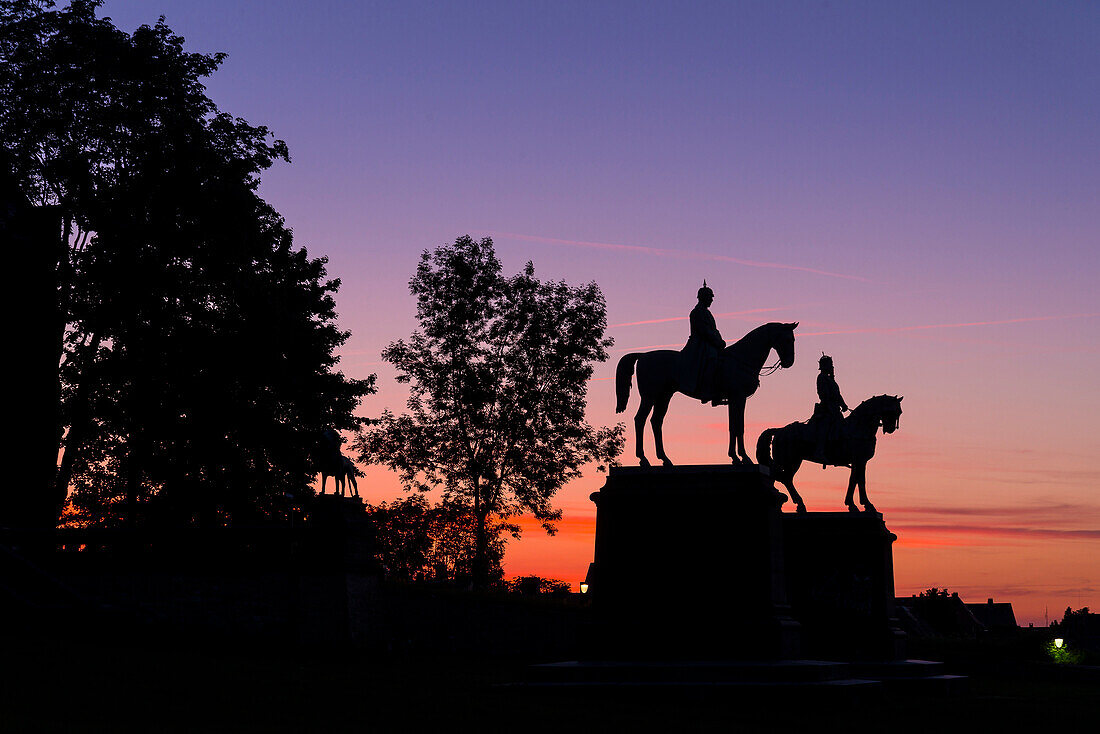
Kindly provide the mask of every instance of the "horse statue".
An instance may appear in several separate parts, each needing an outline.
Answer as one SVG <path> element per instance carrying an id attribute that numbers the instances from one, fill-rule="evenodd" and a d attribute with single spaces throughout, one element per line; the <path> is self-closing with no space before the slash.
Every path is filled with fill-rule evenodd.
<path id="1" fill-rule="evenodd" d="M 892 433 L 899 427 L 902 396 L 878 395 L 865 400 L 844 418 L 839 439 L 830 445 L 826 457 L 826 463 L 836 466 L 851 466 L 851 471 L 845 502 L 850 512 L 859 512 L 853 500 L 854 489 L 858 486 L 860 502 L 865 511 L 877 511 L 866 495 L 866 464 L 874 456 L 877 432 L 880 425 L 886 435 Z M 767 429 L 760 435 L 757 445 L 757 459 L 760 464 L 769 468 L 772 478 L 785 486 L 800 513 L 806 512 L 806 508 L 793 483 L 793 478 L 802 463 L 814 454 L 817 433 L 813 425 L 801 422 L 794 422 L 782 428 Z"/>
<path id="2" fill-rule="evenodd" d="M 342 484 L 345 469 L 344 462 L 346 460 L 341 451 L 342 437 L 334 430 L 330 428 L 323 431 L 317 446 L 315 457 L 316 466 L 320 469 L 322 480 L 320 494 L 325 494 L 325 486 L 329 477 L 334 477 L 334 493 Z"/>
<path id="3" fill-rule="evenodd" d="M 773 322 L 758 327 L 738 341 L 722 350 L 718 370 L 723 394 L 728 397 L 730 438 L 728 454 L 734 463 L 752 464 L 744 444 L 744 416 L 746 401 L 758 388 L 761 371 L 772 349 L 778 353 L 779 361 L 768 369 L 788 368 L 794 363 L 794 330 L 799 323 L 780 323 Z M 681 388 L 684 372 L 682 352 L 670 350 L 661 350 L 643 353 L 629 353 L 619 360 L 616 371 L 616 413 L 621 413 L 627 408 L 632 378 L 636 370 L 641 403 L 634 419 L 636 435 L 636 455 L 642 467 L 650 465 L 644 453 L 643 438 L 645 419 L 653 412 L 651 422 L 657 457 L 666 466 L 674 465 L 664 452 L 662 430 L 663 422 L 671 398 L 677 391 L 697 398 Z"/>
<path id="4" fill-rule="evenodd" d="M 341 455 L 341 468 L 340 472 L 334 475 L 335 488 L 334 493 L 337 489 L 341 497 L 345 497 L 345 490 L 346 486 L 349 482 L 355 497 L 360 497 L 357 487 L 356 477 L 362 475 L 352 460 L 345 456 Z"/>

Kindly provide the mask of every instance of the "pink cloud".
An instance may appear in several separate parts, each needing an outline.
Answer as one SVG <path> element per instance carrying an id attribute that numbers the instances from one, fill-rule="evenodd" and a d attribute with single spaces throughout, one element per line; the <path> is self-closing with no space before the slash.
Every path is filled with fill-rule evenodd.
<path id="1" fill-rule="evenodd" d="M 903 531 L 908 531 L 936 533 L 981 535 L 999 537 L 1029 538 L 1044 539 L 1091 539 L 1100 540 L 1100 530 L 1092 529 L 1065 529 L 1006 527 L 971 525 L 939 524 L 907 524 L 897 531 L 900 538 Z"/>
<path id="2" fill-rule="evenodd" d="M 788 310 L 794 307 L 775 307 L 773 308 L 766 308 L 752 309 L 743 311 L 729 312 L 714 314 L 715 318 L 726 318 L 779 311 Z M 663 323 L 688 320 L 688 316 L 673 317 L 627 322 L 609 325 L 608 328 L 612 328 Z"/>

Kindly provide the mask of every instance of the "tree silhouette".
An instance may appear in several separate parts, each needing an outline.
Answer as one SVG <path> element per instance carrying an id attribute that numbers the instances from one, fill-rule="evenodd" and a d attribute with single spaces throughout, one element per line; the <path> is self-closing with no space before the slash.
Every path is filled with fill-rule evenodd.
<path id="1" fill-rule="evenodd" d="M 409 289 L 417 300 L 418 331 L 386 348 L 382 357 L 398 369 L 398 381 L 410 384 L 407 415 L 397 416 L 387 410 L 376 426 L 364 433 L 358 444 L 364 462 L 385 464 L 398 473 L 406 488 L 425 491 L 441 487 L 445 501 L 469 506 L 476 521 L 474 577 L 478 587 L 487 584 L 490 517 L 508 518 L 528 511 L 551 533 L 561 513 L 550 505 L 558 488 L 581 474 L 581 466 L 595 461 L 601 470 L 622 451 L 623 426 L 595 429 L 584 420 L 586 385 L 595 362 L 605 361 L 612 340 L 604 337 L 606 323 L 604 298 L 595 282 L 574 289 L 563 282 L 540 282 L 530 262 L 521 274 L 504 278 L 491 239 L 464 238 L 423 254 Z"/>
<path id="2" fill-rule="evenodd" d="M 278 159 L 289 160 L 287 148 L 265 129 L 220 111 L 206 95 L 202 79 L 214 72 L 225 56 L 189 53 L 162 20 L 128 35 L 97 15 L 98 0 L 77 0 L 63 10 L 24 0 L 0 3 L 0 134 L 11 175 L 29 206 L 51 212 L 58 231 L 40 230 L 41 245 L 57 255 L 31 286 L 52 294 L 50 350 L 58 371 L 52 456 L 63 450 L 60 465 L 29 490 L 39 500 L 33 518 L 0 518 L 0 524 L 52 524 L 72 489 L 72 506 L 87 520 L 107 523 L 134 518 L 143 499 L 182 521 L 198 515 L 206 524 L 282 510 L 285 493 L 299 493 L 313 478 L 309 454 L 322 427 L 355 428 L 358 399 L 373 391 L 373 380 L 350 380 L 337 371 L 334 351 L 348 336 L 337 328 L 334 298 L 339 282 L 326 277 L 325 261 L 296 248 L 279 214 L 256 194 L 260 173 Z"/>

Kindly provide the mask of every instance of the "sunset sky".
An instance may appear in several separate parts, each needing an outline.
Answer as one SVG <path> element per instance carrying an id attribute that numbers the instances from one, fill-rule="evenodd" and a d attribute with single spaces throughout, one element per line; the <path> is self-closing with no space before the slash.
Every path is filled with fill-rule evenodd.
<path id="1" fill-rule="evenodd" d="M 221 109 L 266 126 L 289 144 L 293 160 L 267 172 L 261 192 L 286 218 L 301 246 L 330 258 L 330 273 L 343 281 L 338 300 L 342 326 L 352 331 L 341 365 L 350 376 L 379 375 L 379 393 L 364 403 L 362 415 L 402 410 L 406 393 L 379 352 L 415 329 L 414 302 L 406 287 L 420 252 L 467 234 L 492 237 L 509 274 L 532 259 L 541 278 L 600 284 L 616 346 L 589 386 L 589 420 L 601 426 L 632 416 L 614 414 L 613 364 L 625 351 L 681 347 L 688 337 L 687 315 L 703 278 L 714 288 L 717 326 L 731 342 L 766 321 L 798 321 L 795 367 L 766 377 L 747 409 L 749 443 L 765 428 L 807 418 L 815 401 L 816 361 L 823 350 L 835 357 L 837 381 L 851 406 L 878 392 L 905 395 L 901 431 L 881 438 L 868 472 L 868 494 L 895 533 L 895 576 L 898 595 L 944 585 L 970 601 L 1012 601 L 1021 625 L 1060 617 L 1066 606 L 1100 608 L 1100 296 L 1100 3 L 935 2 L 463 3 L 189 0 L 109 0 L 101 11 L 127 31 L 162 15 L 193 51 L 230 53 L 208 90 Z M 566 516 L 556 537 L 532 527 L 508 549 L 506 572 L 580 580 L 591 558 L 595 510 L 587 498 L 604 480 L 592 471 L 556 497 Z M 676 463 L 724 463 L 727 412 L 677 396 L 666 420 L 666 449 Z M 841 510 L 848 471 L 805 465 L 795 480 L 811 510 Z M 359 485 L 371 503 L 401 495 L 396 479 L 376 466 Z"/>

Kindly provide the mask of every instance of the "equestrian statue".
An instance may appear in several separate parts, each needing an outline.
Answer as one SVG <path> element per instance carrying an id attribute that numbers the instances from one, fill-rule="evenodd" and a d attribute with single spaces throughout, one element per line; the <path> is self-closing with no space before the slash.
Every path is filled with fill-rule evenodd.
<path id="1" fill-rule="evenodd" d="M 730 438 L 728 454 L 734 463 L 752 464 L 744 443 L 744 416 L 746 401 L 758 388 L 760 376 L 771 350 L 775 350 L 780 360 L 766 369 L 790 368 L 794 361 L 794 330 L 799 323 L 769 323 L 755 329 L 728 347 L 719 332 L 709 308 L 714 299 L 714 292 L 704 283 L 698 292 L 698 303 L 689 317 L 691 331 L 687 344 L 682 351 L 664 350 L 627 354 L 619 360 L 616 371 L 616 413 L 626 410 L 633 376 L 636 372 L 641 403 L 634 419 L 636 436 L 636 455 L 642 467 L 650 465 L 644 453 L 643 438 L 645 421 L 650 412 L 657 457 L 666 467 L 673 464 L 664 451 L 662 431 L 663 421 L 672 396 L 678 392 L 715 406 L 728 404 Z"/>
<path id="2" fill-rule="evenodd" d="M 821 370 L 817 385 L 820 402 L 815 406 L 813 417 L 807 422 L 794 422 L 782 428 L 767 429 L 760 435 L 757 445 L 757 462 L 769 468 L 772 479 L 782 483 L 795 503 L 798 512 L 806 512 L 806 505 L 793 484 L 793 477 L 805 460 L 826 465 L 851 467 L 845 503 L 850 512 L 858 512 L 853 496 L 858 485 L 859 499 L 865 511 L 876 511 L 866 494 L 866 464 L 874 456 L 879 426 L 887 434 L 893 433 L 900 424 L 902 396 L 878 395 L 864 401 L 845 417 L 840 414 L 848 410 L 834 378 L 832 359 L 824 354 L 819 363 Z"/>
<path id="3" fill-rule="evenodd" d="M 356 476 L 364 476 L 351 460 L 342 454 L 341 447 L 343 440 L 334 429 L 325 429 L 322 434 L 317 446 L 316 459 L 321 476 L 320 494 L 325 494 L 325 486 L 329 477 L 333 477 L 334 483 L 334 495 L 338 492 L 341 497 L 345 496 L 345 492 L 349 484 L 352 491 L 356 497 L 360 496 L 357 487 Z"/>

